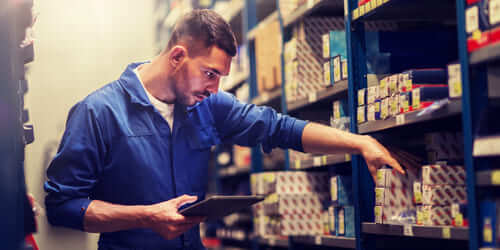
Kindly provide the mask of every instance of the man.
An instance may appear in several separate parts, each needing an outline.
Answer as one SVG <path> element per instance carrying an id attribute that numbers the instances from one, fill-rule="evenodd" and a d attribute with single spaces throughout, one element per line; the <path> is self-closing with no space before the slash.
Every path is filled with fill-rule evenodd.
<path id="1" fill-rule="evenodd" d="M 91 94 L 71 109 L 66 128 L 60 147 L 47 172 L 48 180 L 45 184 L 47 216 L 51 224 L 100 233 L 99 249 L 203 249 L 200 239 L 198 225 L 204 218 L 185 217 L 178 213 L 178 208 L 186 203 L 204 198 L 208 160 L 211 146 L 223 142 L 251 146 L 261 144 L 266 152 L 275 147 L 285 147 L 308 152 L 325 153 L 343 152 L 363 155 L 372 174 L 383 165 L 388 164 L 403 172 L 397 161 L 392 158 L 387 150 L 371 137 L 352 134 L 279 114 L 269 108 L 240 103 L 232 95 L 218 91 L 220 77 L 229 74 L 231 59 L 236 53 L 236 41 L 228 24 L 217 14 L 208 10 L 195 10 L 185 16 L 176 24 L 170 40 L 164 51 L 150 62 L 131 64 L 117 81 L 111 83 Z"/>

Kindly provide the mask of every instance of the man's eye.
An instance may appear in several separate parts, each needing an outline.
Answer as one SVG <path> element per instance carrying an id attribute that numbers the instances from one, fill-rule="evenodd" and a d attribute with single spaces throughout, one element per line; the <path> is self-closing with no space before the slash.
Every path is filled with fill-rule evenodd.
<path id="1" fill-rule="evenodd" d="M 216 75 L 212 72 L 208 71 L 205 71 L 205 75 L 206 75 L 208 79 L 214 79 Z"/>

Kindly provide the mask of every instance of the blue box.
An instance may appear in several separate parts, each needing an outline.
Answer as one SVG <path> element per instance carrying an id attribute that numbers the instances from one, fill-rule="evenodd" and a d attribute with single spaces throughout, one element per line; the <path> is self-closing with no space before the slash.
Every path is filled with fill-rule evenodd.
<path id="1" fill-rule="evenodd" d="M 484 200 L 480 202 L 480 236 L 482 236 L 480 239 L 480 247 L 496 247 L 500 246 L 498 237 L 497 226 L 499 222 L 498 220 L 498 216 L 500 205 L 500 201 L 496 200 Z"/>
<path id="2" fill-rule="evenodd" d="M 340 55 L 343 59 L 347 59 L 346 36 L 346 35 L 345 31 L 335 30 L 333 30 L 328 33 L 323 35 L 322 40 L 323 38 L 323 58 L 327 59 Z"/>
<path id="3" fill-rule="evenodd" d="M 336 207 L 336 217 L 337 221 L 336 236 L 353 237 L 355 236 L 354 221 L 355 220 L 354 215 L 354 207 L 352 206 L 346 206 L 342 207 Z"/>
<path id="4" fill-rule="evenodd" d="M 330 185 L 331 191 L 330 189 L 332 204 L 338 206 L 348 206 L 353 205 L 352 179 L 351 176 L 342 175 L 338 175 L 330 178 Z"/>

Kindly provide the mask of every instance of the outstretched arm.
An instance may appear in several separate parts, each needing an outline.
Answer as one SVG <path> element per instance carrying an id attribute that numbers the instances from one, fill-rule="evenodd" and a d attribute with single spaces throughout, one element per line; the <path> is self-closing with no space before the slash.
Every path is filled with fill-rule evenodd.
<path id="1" fill-rule="evenodd" d="M 333 153 L 342 153 L 361 154 L 364 158 L 368 166 L 369 170 L 375 181 L 377 169 L 385 165 L 389 165 L 404 174 L 404 171 L 396 159 L 393 158 L 387 149 L 376 140 L 369 136 L 354 134 L 312 122 L 307 124 L 304 128 L 302 136 L 302 144 L 305 152 L 330 154 Z"/>

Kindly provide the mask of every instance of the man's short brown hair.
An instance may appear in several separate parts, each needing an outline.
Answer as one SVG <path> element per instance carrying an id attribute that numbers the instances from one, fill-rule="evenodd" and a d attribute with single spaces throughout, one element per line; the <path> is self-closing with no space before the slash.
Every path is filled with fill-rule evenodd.
<path id="1" fill-rule="evenodd" d="M 185 15 L 176 23 L 167 47 L 168 50 L 181 42 L 186 44 L 190 53 L 197 54 L 202 51 L 199 50 L 208 48 L 214 45 L 225 51 L 229 55 L 232 57 L 236 55 L 237 49 L 237 43 L 234 35 L 228 23 L 218 14 L 212 10 L 202 9 L 198 9 L 190 12 Z"/>

